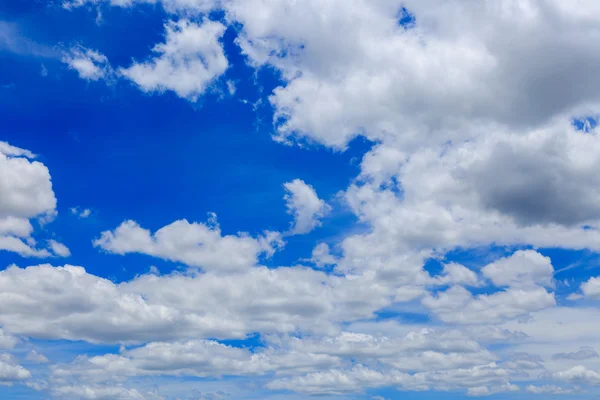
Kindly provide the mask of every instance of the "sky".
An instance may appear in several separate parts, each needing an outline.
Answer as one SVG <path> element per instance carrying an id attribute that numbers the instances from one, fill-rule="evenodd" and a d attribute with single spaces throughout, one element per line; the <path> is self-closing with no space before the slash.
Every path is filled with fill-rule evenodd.
<path id="1" fill-rule="evenodd" d="M 442 400 L 488 397 L 496 399 L 596 399 L 600 393 L 600 138 L 597 126 L 600 115 L 599 39 L 600 7 L 594 0 L 482 0 L 477 2 L 418 0 L 51 0 L 5 1 L 0 1 L 0 398 L 26 400 L 222 400 L 261 399 Z"/>

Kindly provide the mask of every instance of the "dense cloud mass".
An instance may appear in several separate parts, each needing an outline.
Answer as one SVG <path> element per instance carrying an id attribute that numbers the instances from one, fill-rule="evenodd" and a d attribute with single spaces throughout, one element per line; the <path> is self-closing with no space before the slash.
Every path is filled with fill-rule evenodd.
<path id="1" fill-rule="evenodd" d="M 31 220 L 36 219 L 40 224 L 51 220 L 55 217 L 57 202 L 52 187 L 50 174 L 47 167 L 38 161 L 34 161 L 35 155 L 29 151 L 12 146 L 4 142 L 0 142 L 0 251 L 8 251 L 31 257 L 48 257 L 54 254 L 60 256 L 67 256 L 69 252 L 66 246 L 56 241 L 49 241 L 47 248 L 36 248 L 36 241 L 32 235 L 34 230 Z"/>
<path id="2" fill-rule="evenodd" d="M 59 59 L 66 76 L 80 77 L 88 85 L 109 85 L 117 94 L 123 81 L 146 96 L 171 96 L 182 105 L 200 107 L 204 97 L 217 93 L 226 108 L 226 94 L 247 105 L 227 73 L 239 63 L 252 71 L 256 83 L 266 70 L 277 78 L 263 87 L 251 111 L 270 106 L 273 141 L 312 150 L 321 146 L 335 154 L 346 151 L 359 136 L 371 145 L 356 161 L 356 175 L 322 199 L 321 182 L 301 179 L 282 171 L 276 188 L 286 226 L 274 229 L 269 221 L 249 232 L 223 230 L 212 213 L 205 222 L 175 218 L 153 225 L 137 218 L 110 211 L 111 226 L 93 220 L 98 210 L 71 205 L 67 214 L 98 229 L 87 245 L 113 265 L 104 271 L 72 259 L 73 266 L 51 258 L 71 256 L 71 250 L 45 226 L 59 215 L 49 168 L 30 151 L 0 141 L 0 251 L 18 254 L 21 260 L 0 270 L 0 362 L 0 385 L 26 387 L 54 399 L 153 399 L 302 398 L 313 395 L 358 399 L 386 399 L 377 390 L 449 392 L 453 396 L 597 395 L 600 384 L 599 323 L 600 277 L 595 276 L 595 255 L 600 249 L 600 139 L 595 126 L 599 115 L 600 9 L 596 1 L 524 0 L 440 1 L 422 0 L 301 0 L 64 0 L 62 13 L 111 10 L 160 14 L 162 38 L 146 50 L 147 56 L 123 58 L 101 48 L 102 41 L 69 46 Z M 140 254 L 152 272 L 119 279 L 108 276 Z M 50 343 L 86 345 L 90 351 L 73 350 L 70 359 L 53 359 Z M 291 241 L 308 252 L 296 258 L 277 258 Z M 584 265 L 586 272 L 569 280 L 558 275 Z M 566 252 L 583 254 L 582 261 L 563 266 Z M 335 225 L 320 236 L 339 215 L 350 215 L 351 223 Z M 161 275 L 152 262 L 176 265 Z"/>

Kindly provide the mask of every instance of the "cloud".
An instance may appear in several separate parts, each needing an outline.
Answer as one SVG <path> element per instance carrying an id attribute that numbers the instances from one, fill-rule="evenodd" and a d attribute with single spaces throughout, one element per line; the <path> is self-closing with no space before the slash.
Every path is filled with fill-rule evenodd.
<path id="1" fill-rule="evenodd" d="M 528 385 L 525 389 L 526 392 L 533 394 L 549 394 L 553 395 L 566 394 L 570 394 L 575 393 L 578 391 L 570 389 L 566 389 L 555 385 L 544 385 L 542 386 Z"/>
<path id="2" fill-rule="evenodd" d="M 23 381 L 31 378 L 31 374 L 28 370 L 17 364 L 13 357 L 10 355 L 5 353 L 0 355 L 0 385 L 6 385 L 11 386 L 13 383 Z"/>
<path id="3" fill-rule="evenodd" d="M 117 355 L 113 354 L 91 357 L 80 357 L 74 363 L 55 367 L 52 372 L 54 379 L 66 379 L 76 377 L 89 381 L 100 381 L 112 376 L 154 376 L 163 375 L 204 377 L 265 375 L 270 372 L 288 373 L 295 370 L 309 370 L 337 365 L 339 361 L 336 357 L 265 348 L 252 352 L 247 349 L 228 346 L 212 341 L 193 340 L 182 342 L 153 342 L 140 347 L 124 351 Z"/>
<path id="4" fill-rule="evenodd" d="M 0 349 L 11 349 L 19 342 L 18 339 L 6 333 L 1 329 L 0 330 Z"/>
<path id="5" fill-rule="evenodd" d="M 587 281 L 580 286 L 584 296 L 590 298 L 595 299 L 600 298 L 600 277 L 592 277 Z"/>
<path id="6" fill-rule="evenodd" d="M 53 253 L 58 256 L 61 257 L 67 257 L 71 255 L 70 250 L 65 245 L 54 240 L 49 240 L 50 247 Z"/>
<path id="7" fill-rule="evenodd" d="M 283 246 L 280 235 L 274 232 L 266 232 L 261 236 L 254 238 L 244 233 L 223 236 L 214 214 L 208 223 L 190 223 L 186 220 L 180 220 L 172 223 L 153 233 L 141 227 L 135 221 L 125 221 L 113 231 L 104 231 L 99 238 L 94 241 L 94 245 L 114 254 L 141 253 L 177 262 L 181 262 L 189 266 L 199 267 L 207 271 L 216 270 L 228 272 L 243 271 L 257 264 L 259 255 L 271 256 L 277 249 Z"/>
<path id="8" fill-rule="evenodd" d="M 514 391 L 518 391 L 521 389 L 517 385 L 506 383 L 506 384 L 489 388 L 486 386 L 481 386 L 469 388 L 467 392 L 468 396 L 476 397 L 493 395 L 498 393 Z"/>
<path id="9" fill-rule="evenodd" d="M 36 248 L 36 241 L 32 236 L 34 229 L 30 220 L 36 219 L 43 224 L 53 219 L 57 215 L 56 206 L 57 202 L 52 187 L 51 177 L 48 168 L 40 162 L 31 160 L 36 157 L 31 151 L 19 148 L 4 142 L 0 142 L 0 194 L 0 246 L 0 250 L 15 252 L 25 257 L 35 257 L 42 258 L 54 255 L 65 256 L 68 251 L 65 246 L 52 240 L 48 241 L 49 249 L 41 248 Z"/>
<path id="10" fill-rule="evenodd" d="M 329 246 L 325 243 L 320 243 L 313 249 L 310 260 L 309 258 L 304 261 L 308 261 L 314 263 L 317 267 L 322 268 L 329 265 L 333 265 L 337 263 L 337 258 L 331 254 Z"/>
<path id="11" fill-rule="evenodd" d="M 106 56 L 94 50 L 85 48 L 81 46 L 75 46 L 62 57 L 62 62 L 67 64 L 69 68 L 77 71 L 80 78 L 90 81 L 97 81 L 103 79 L 108 79 L 112 76 L 113 72 L 112 68 Z"/>
<path id="12" fill-rule="evenodd" d="M 121 400 L 163 400 L 163 398 L 150 393 L 142 393 L 134 388 L 128 388 L 120 386 L 103 386 L 81 385 L 79 386 L 58 386 L 52 390 L 53 395 L 58 398 L 88 400 L 111 400 L 117 398 Z"/>
<path id="13" fill-rule="evenodd" d="M 554 270 L 549 257 L 546 257 L 535 251 L 529 250 L 519 250 L 507 258 L 504 258 L 485 266 L 481 271 L 484 276 L 492 281 L 498 287 L 508 286 L 513 287 L 525 287 L 533 285 L 537 285 L 553 287 L 553 278 Z"/>
<path id="14" fill-rule="evenodd" d="M 27 354 L 26 359 L 29 361 L 42 364 L 47 363 L 49 362 L 48 358 L 42 354 L 34 350 L 32 350 Z"/>
<path id="15" fill-rule="evenodd" d="M 194 338 L 233 338 L 242 339 L 253 332 L 270 333 L 289 333 L 298 331 L 322 333 L 336 332 L 337 321 L 349 321 L 369 317 L 377 309 L 390 303 L 390 293 L 364 282 L 338 277 L 331 277 L 321 272 L 302 268 L 282 268 L 271 270 L 264 267 L 256 267 L 235 275 L 207 273 L 186 275 L 176 273 L 166 276 L 144 275 L 120 284 L 87 273 L 83 268 L 74 266 L 54 267 L 47 264 L 25 268 L 10 267 L 0 272 L 0 323 L 6 332 L 44 339 L 84 340 L 89 342 L 128 343 Z"/>
<path id="16" fill-rule="evenodd" d="M 600 356 L 598 354 L 591 346 L 581 346 L 578 351 L 569 353 L 559 353 L 553 354 L 552 358 L 556 360 L 564 359 L 565 360 L 584 360 L 592 358 L 596 358 Z"/>
<path id="17" fill-rule="evenodd" d="M 60 53 L 54 48 L 36 42 L 25 36 L 17 23 L 6 21 L 0 21 L 0 50 L 7 51 L 17 55 L 26 56 L 46 58 L 56 58 L 60 57 Z"/>
<path id="18" fill-rule="evenodd" d="M 78 217 L 83 219 L 87 218 L 91 215 L 92 211 L 88 208 L 84 208 L 82 209 L 78 207 L 72 207 L 69 209 L 72 214 L 77 216 Z"/>
<path id="19" fill-rule="evenodd" d="M 583 384 L 596 385 L 600 384 L 600 374 L 596 371 L 588 369 L 586 367 L 579 365 L 581 366 L 576 366 L 564 371 L 557 372 L 552 374 L 552 377 L 557 380 L 560 380 L 576 384 Z"/>
<path id="20" fill-rule="evenodd" d="M 539 287 L 534 287 L 527 289 L 509 289 L 488 295 L 480 295 L 474 296 L 467 290 L 460 286 L 454 286 L 444 292 L 440 293 L 436 296 L 428 295 L 423 298 L 422 303 L 439 317 L 444 322 L 467 324 L 496 323 L 526 315 L 531 312 L 556 306 L 554 295 Z"/>
<path id="21" fill-rule="evenodd" d="M 304 234 L 309 232 L 317 227 L 321 226 L 321 219 L 330 212 L 331 208 L 327 203 L 318 197 L 313 187 L 298 179 L 292 181 L 285 183 L 284 186 L 286 193 L 284 197 L 288 213 L 294 216 L 294 220 L 290 232 L 292 234 Z"/>
<path id="22" fill-rule="evenodd" d="M 136 62 L 128 68 L 120 68 L 119 73 L 136 84 L 145 92 L 163 92 L 168 90 L 173 91 L 180 97 L 195 101 L 202 95 L 210 84 L 225 72 L 228 67 L 228 61 L 224 53 L 220 40 L 225 31 L 226 27 L 218 22 L 207 20 L 197 23 L 184 19 L 177 21 L 171 21 L 165 24 L 165 42 L 155 46 L 153 50 L 156 56 L 145 62 Z"/>

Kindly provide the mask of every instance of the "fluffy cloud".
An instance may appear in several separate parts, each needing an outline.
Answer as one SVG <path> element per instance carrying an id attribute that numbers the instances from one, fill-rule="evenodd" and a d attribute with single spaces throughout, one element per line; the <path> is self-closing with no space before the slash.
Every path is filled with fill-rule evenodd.
<path id="1" fill-rule="evenodd" d="M 94 245 L 114 254 L 140 253 L 182 263 L 208 271 L 215 270 L 227 272 L 243 271 L 255 265 L 260 254 L 270 256 L 283 244 L 278 233 L 268 232 L 257 238 L 253 238 L 244 233 L 223 236 L 214 214 L 208 223 L 190 223 L 186 220 L 180 220 L 172 223 L 153 233 L 141 227 L 135 221 L 125 221 L 113 231 L 105 231 L 94 241 Z"/>
<path id="2" fill-rule="evenodd" d="M 354 392 L 359 392 L 366 388 L 372 388 L 396 386 L 403 390 L 425 390 L 430 389 L 443 390 L 455 390 L 461 388 L 476 388 L 482 386 L 494 385 L 498 386 L 509 385 L 506 380 L 509 375 L 509 371 L 500 368 L 494 363 L 481 365 L 471 368 L 461 368 L 448 370 L 430 371 L 411 375 L 395 370 L 378 371 L 362 365 L 356 366 L 349 370 L 331 369 L 325 372 L 317 372 L 298 377 L 278 379 L 268 384 L 270 389 L 285 389 L 310 394 L 340 394 Z"/>
<path id="3" fill-rule="evenodd" d="M 148 92 L 154 91 L 163 92 L 167 90 L 174 91 L 178 96 L 195 101 L 215 79 L 224 73 L 228 66 L 228 61 L 224 53 L 220 40 L 226 28 L 222 23 L 206 20 L 198 24 L 188 20 L 182 19 L 176 22 L 172 21 L 165 25 L 165 43 L 157 44 L 153 50 L 157 55 L 148 61 L 141 63 L 135 63 L 127 68 L 121 68 L 118 72 L 139 86 L 141 90 Z"/>
<path id="4" fill-rule="evenodd" d="M 13 357 L 8 354 L 0 354 L 0 385 L 11 385 L 15 382 L 23 381 L 30 378 L 31 374 L 28 370 L 17 364 Z"/>
<path id="5" fill-rule="evenodd" d="M 271 333 L 287 333 L 299 331 L 325 333 L 336 332 L 338 322 L 372 317 L 375 310 L 390 304 L 394 293 L 368 281 L 331 276 L 314 270 L 301 268 L 280 268 L 272 270 L 262 267 L 256 267 L 235 275 L 206 273 L 176 274 L 164 276 L 144 275 L 120 284 L 89 274 L 82 267 L 41 265 L 25 268 L 11 267 L 0 272 L 0 323 L 7 332 L 48 339 L 86 340 L 92 342 L 135 342 L 169 340 L 181 338 L 243 338 L 252 332 Z"/>
<path id="6" fill-rule="evenodd" d="M 437 296 L 429 295 L 423 298 L 422 303 L 436 314 L 442 321 L 447 322 L 466 324 L 473 324 L 496 323 L 526 315 L 531 312 L 551 307 L 556 305 L 553 294 L 540 287 L 535 287 L 528 289 L 516 289 L 510 288 L 506 290 L 488 295 L 480 295 L 474 296 L 467 290 L 460 286 L 454 286 L 444 292 L 440 292 Z"/>
<path id="7" fill-rule="evenodd" d="M 30 221 L 32 219 L 37 219 L 42 223 L 52 220 L 56 214 L 56 200 L 52 187 L 50 173 L 45 165 L 37 161 L 31 161 L 36 156 L 29 151 L 12 146 L 5 142 L 0 142 L 0 250 L 12 251 L 26 257 L 49 257 L 53 255 L 64 256 L 68 255 L 68 249 L 62 244 L 53 240 L 49 241 L 49 249 L 36 248 L 36 241 L 32 236 L 34 229 Z"/>
<path id="8" fill-rule="evenodd" d="M 321 225 L 321 219 L 332 209 L 329 205 L 318 197 L 313 187 L 298 179 L 292 181 L 285 183 L 284 187 L 287 193 L 284 197 L 289 214 L 294 215 L 294 221 L 291 230 L 291 234 L 304 234 L 309 232 Z"/>
<path id="9" fill-rule="evenodd" d="M 592 347 L 598 334 L 596 309 L 555 307 L 552 261 L 533 250 L 520 251 L 482 267 L 480 274 L 458 263 L 444 262 L 442 273 L 433 277 L 422 267 L 428 258 L 441 259 L 451 249 L 495 245 L 600 250 L 599 136 L 591 124 L 583 131 L 574 128 L 571 118 L 597 115 L 600 54 L 589 44 L 598 42 L 599 9 L 593 0 L 580 0 L 576 6 L 557 0 L 486 0 L 478 2 L 415 0 L 400 1 L 301 1 L 248 0 L 206 1 L 174 0 L 109 0 L 119 6 L 158 2 L 182 19 L 165 24 L 165 42 L 157 45 L 151 58 L 118 71 L 147 92 L 171 91 L 194 102 L 230 66 L 220 42 L 227 24 L 235 26 L 237 42 L 251 67 L 270 67 L 280 73 L 281 83 L 268 98 L 275 111 L 276 140 L 287 142 L 305 139 L 343 150 L 354 136 L 362 135 L 377 144 L 363 157 L 360 174 L 345 192 L 346 203 L 365 229 L 341 239 L 334 258 L 326 244 L 317 245 L 310 260 L 317 266 L 335 265 L 333 275 L 298 267 L 270 269 L 258 266 L 260 254 L 270 255 L 279 245 L 279 235 L 223 235 L 217 225 L 178 221 L 153 233 L 130 221 L 102 234 L 95 245 L 117 254 L 137 252 L 202 268 L 204 273 L 142 276 L 118 285 L 74 267 L 13 267 L 0 273 L 0 322 L 7 332 L 45 338 L 80 339 L 101 342 L 155 342 L 117 354 L 80 359 L 82 370 L 107 372 L 125 368 L 129 375 L 161 373 L 212 376 L 219 372 L 247 375 L 272 371 L 281 352 L 305 357 L 293 374 L 272 380 L 267 387 L 316 394 L 345 393 L 390 386 L 406 390 L 466 390 L 468 395 L 488 395 L 518 388 L 511 381 L 537 379 L 533 374 L 547 367 L 545 378 L 592 385 L 600 384 Z M 348 322 L 374 318 L 377 311 L 408 309 L 454 326 L 458 330 L 395 336 L 340 331 Z M 291 233 L 306 233 L 318 226 L 328 207 L 307 184 L 298 180 L 286 184 L 288 208 L 295 220 Z M 32 215 L 20 217 L 12 214 L 0 223 L 0 231 L 6 232 L 2 246 L 26 253 Z M 142 398 L 146 394 L 124 387 L 112 387 L 63 385 L 66 397 Z M 100 54 L 81 49 L 69 64 L 88 80 L 106 77 L 109 63 Z M 242 338 L 254 332 L 274 335 L 268 342 L 276 351 L 237 349 L 198 338 Z M 504 342 L 522 351 L 510 356 L 492 353 L 480 343 Z M 593 277 L 580 288 L 587 298 L 600 298 L 600 281 Z M 567 389 L 551 386 L 527 386 L 529 393 L 566 393 Z M 210 21 L 204 13 L 216 7 L 225 11 L 222 22 Z M 399 23 L 404 7 L 417 18 L 410 28 Z M 24 159 L 32 155 L 0 146 L 6 157 Z M 482 286 L 484 280 L 492 285 L 481 295 L 464 287 Z M 71 7 L 102 0 L 72 0 Z"/>
<path id="10" fill-rule="evenodd" d="M 567 370 L 554 373 L 552 376 L 555 379 L 565 381 L 576 384 L 583 384 L 596 385 L 600 384 L 600 373 L 596 371 L 588 369 L 583 366 L 576 366 L 572 368 Z"/>
<path id="11" fill-rule="evenodd" d="M 107 57 L 97 51 L 79 46 L 73 48 L 63 56 L 62 61 L 67 64 L 70 69 L 77 71 L 80 78 L 91 81 L 96 81 L 108 78 L 114 73 L 107 58 Z"/>
<path id="12" fill-rule="evenodd" d="M 183 342 L 154 342 L 141 347 L 125 351 L 118 355 L 110 354 L 88 358 L 80 357 L 71 364 L 56 366 L 52 372 L 54 379 L 67 379 L 75 377 L 89 381 L 100 381 L 112 376 L 146 376 L 167 375 L 205 377 L 262 375 L 270 372 L 287 373 L 294 370 L 307 371 L 317 368 L 331 367 L 340 363 L 337 357 L 289 351 L 280 351 L 270 348 L 266 348 L 253 353 L 246 349 L 227 346 L 214 341 L 201 341 L 195 340 Z"/>
<path id="13" fill-rule="evenodd" d="M 486 266 L 481 270 L 483 275 L 492 281 L 496 286 L 525 287 L 538 284 L 544 286 L 553 286 L 552 282 L 554 270 L 549 257 L 545 257 L 535 251 L 528 250 L 524 251 L 518 251 L 509 257 L 501 259 Z"/>
<path id="14" fill-rule="evenodd" d="M 584 296 L 590 298 L 595 299 L 600 298 L 600 277 L 592 277 L 581 285 L 581 289 Z"/>

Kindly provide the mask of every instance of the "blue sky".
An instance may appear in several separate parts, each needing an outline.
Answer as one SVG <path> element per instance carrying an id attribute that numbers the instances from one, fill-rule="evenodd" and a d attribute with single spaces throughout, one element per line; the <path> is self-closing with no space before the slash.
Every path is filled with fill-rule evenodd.
<path id="1" fill-rule="evenodd" d="M 274 399 L 335 398 L 372 400 L 491 397 L 505 400 L 536 397 L 595 398 L 600 380 L 599 332 L 600 205 L 597 69 L 600 59 L 593 51 L 598 11 L 591 0 L 568 6 L 556 0 L 483 2 L 479 7 L 458 1 L 332 1 L 69 0 L 0 3 L 0 394 L 10 399 Z"/>

